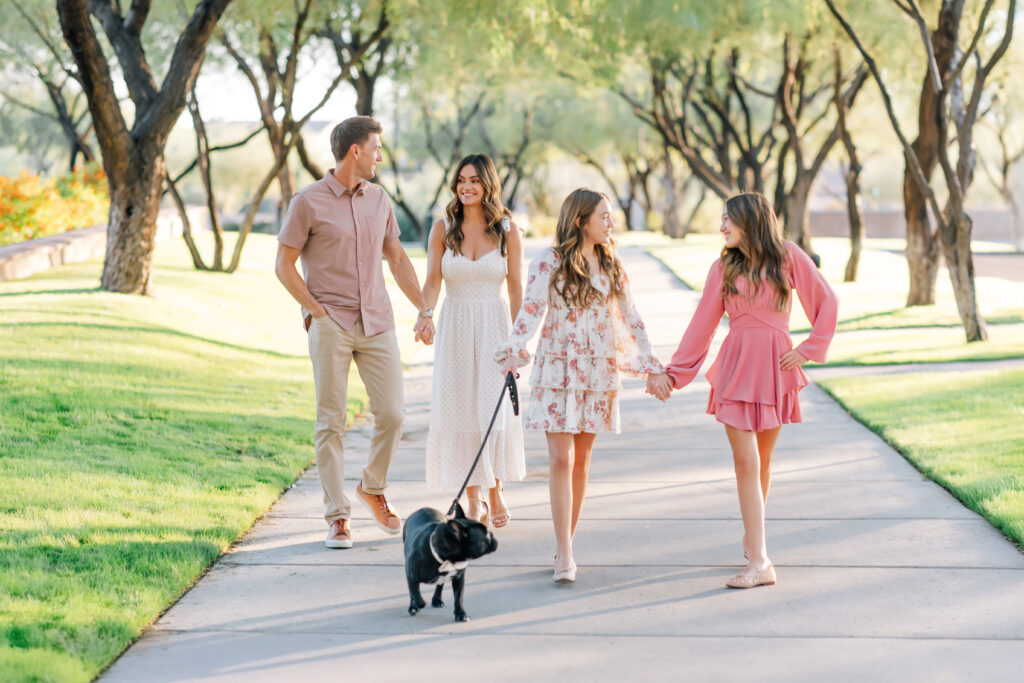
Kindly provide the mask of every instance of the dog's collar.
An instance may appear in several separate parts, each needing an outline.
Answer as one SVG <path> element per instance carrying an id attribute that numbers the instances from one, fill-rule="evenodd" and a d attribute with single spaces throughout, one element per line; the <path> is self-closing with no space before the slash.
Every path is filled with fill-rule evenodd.
<path id="1" fill-rule="evenodd" d="M 446 578 L 453 573 L 465 569 L 468 564 L 467 560 L 452 562 L 441 558 L 434 545 L 432 534 L 429 540 L 429 547 L 432 555 L 439 565 L 438 572 L 442 578 Z"/>

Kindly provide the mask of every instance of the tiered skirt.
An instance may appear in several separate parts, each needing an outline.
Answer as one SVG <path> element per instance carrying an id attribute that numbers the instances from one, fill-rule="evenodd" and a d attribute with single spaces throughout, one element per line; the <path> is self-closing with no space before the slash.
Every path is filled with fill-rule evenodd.
<path id="1" fill-rule="evenodd" d="M 536 358 L 530 380 L 531 396 L 524 422 L 526 430 L 559 433 L 595 433 L 620 431 L 620 419 L 618 401 L 620 380 L 615 357 L 587 356 L 539 352 Z"/>
<path id="2" fill-rule="evenodd" d="M 758 432 L 801 421 L 798 392 L 810 382 L 801 369 L 781 370 L 778 359 L 792 348 L 788 335 L 767 327 L 746 327 L 730 330 L 707 376 L 711 389 L 707 409 L 718 421 L 740 430 Z"/>

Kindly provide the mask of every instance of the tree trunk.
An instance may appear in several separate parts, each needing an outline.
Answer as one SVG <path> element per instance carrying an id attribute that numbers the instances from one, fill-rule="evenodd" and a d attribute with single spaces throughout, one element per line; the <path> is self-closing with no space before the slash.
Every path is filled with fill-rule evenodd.
<path id="1" fill-rule="evenodd" d="M 811 237 L 807 227 L 809 215 L 809 197 L 813 179 L 804 174 L 798 174 L 790 190 L 785 197 L 785 213 L 786 219 L 785 228 L 786 238 L 792 241 L 813 258 L 814 256 L 811 246 Z"/>
<path id="2" fill-rule="evenodd" d="M 671 157 L 670 149 L 663 137 L 663 162 L 665 171 L 662 182 L 665 195 L 665 203 L 663 209 L 663 232 L 667 235 L 674 238 L 683 237 L 679 216 L 679 195 L 676 184 L 674 164 Z"/>
<path id="3" fill-rule="evenodd" d="M 909 288 L 906 306 L 933 305 L 936 299 L 935 288 L 939 264 L 940 248 L 936 234 L 933 230 L 927 204 L 927 197 L 918 185 L 908 162 L 904 172 L 904 212 L 906 223 L 906 255 L 908 264 Z M 938 134 L 935 121 L 936 94 L 930 80 L 926 78 L 920 102 L 919 135 L 912 146 L 925 178 L 930 180 L 936 164 L 936 148 Z"/>
<path id="4" fill-rule="evenodd" d="M 360 116 L 373 116 L 374 108 L 374 99 L 376 79 L 367 74 L 363 69 L 359 69 L 357 77 L 350 80 L 356 91 L 357 98 L 356 105 L 356 114 Z"/>
<path id="5" fill-rule="evenodd" d="M 931 237 L 911 232 L 909 224 L 906 251 L 907 256 L 910 288 L 908 292 L 907 306 L 924 305 L 933 305 L 935 301 L 935 287 L 939 263 L 938 258 L 940 250 L 937 242 Z"/>
<path id="6" fill-rule="evenodd" d="M 619 203 L 622 208 L 624 215 L 624 227 L 627 232 L 635 230 L 632 219 L 634 199 L 631 193 L 619 200 Z"/>
<path id="7" fill-rule="evenodd" d="M 312 159 L 305 146 L 304 139 L 301 134 L 297 134 L 296 150 L 297 150 L 301 163 L 306 170 L 312 177 L 314 181 L 322 179 L 325 175 L 324 169 L 320 167 L 318 163 Z"/>
<path id="8" fill-rule="evenodd" d="M 225 272 L 234 273 L 240 265 L 241 254 L 247 238 L 252 229 L 259 206 L 268 189 L 279 176 L 280 171 L 286 162 L 291 145 L 277 157 L 273 166 L 264 177 L 254 193 L 246 213 L 238 230 L 238 234 L 231 260 Z"/>
<path id="9" fill-rule="evenodd" d="M 70 139 L 71 135 L 69 133 L 69 142 L 71 149 L 69 167 L 69 171 L 74 171 L 77 164 L 77 157 L 81 155 L 85 163 L 92 163 L 97 160 L 94 152 L 86 140 L 84 135 L 78 134 L 76 130 L 74 133 L 74 139 Z"/>
<path id="10" fill-rule="evenodd" d="M 42 80 L 55 110 L 57 119 L 67 139 L 70 150 L 69 171 L 74 172 L 78 157 L 80 153 L 88 164 L 96 161 L 96 156 L 91 147 L 86 140 L 86 135 L 79 132 L 70 108 L 64 95 L 63 89 L 48 78 L 43 77 Z"/>
<path id="11" fill-rule="evenodd" d="M 852 282 L 856 281 L 862 247 L 862 240 L 864 231 L 861 204 L 861 193 L 859 180 L 861 168 L 854 153 L 851 152 L 850 164 L 844 175 L 847 192 L 847 207 L 850 230 L 850 255 L 847 262 L 844 275 L 844 282 Z"/>
<path id="12" fill-rule="evenodd" d="M 631 160 L 628 155 L 622 155 L 621 159 L 626 173 L 626 181 L 625 196 L 617 200 L 624 213 L 625 231 L 632 231 L 638 229 L 633 220 L 635 210 L 634 206 L 637 202 L 637 180 L 632 171 Z"/>
<path id="13" fill-rule="evenodd" d="M 56 5 L 64 38 L 75 59 L 80 84 L 89 102 L 90 113 L 108 181 L 110 200 L 107 248 L 101 283 L 104 290 L 138 294 L 149 293 L 157 217 L 167 172 L 164 153 L 167 136 L 185 107 L 186 96 L 195 82 L 210 37 L 229 0 L 203 0 L 197 3 L 185 28 L 177 40 L 161 86 L 157 88 L 142 47 L 141 34 L 150 9 L 149 2 L 132 2 L 126 16 L 121 16 L 121 3 L 87 2 L 83 0 L 60 0 Z M 127 128 L 107 57 L 95 32 L 93 18 L 105 28 L 123 80 L 134 106 L 132 129 Z"/>
<path id="14" fill-rule="evenodd" d="M 692 225 L 702 205 L 706 199 L 708 188 L 703 183 L 699 183 L 699 196 L 688 218 L 684 224 L 682 229 L 682 233 L 681 237 L 684 237 L 692 231 Z"/>
<path id="15" fill-rule="evenodd" d="M 1017 252 L 1024 252 L 1024 216 L 1020 204 L 1012 190 L 1010 184 L 1006 183 L 1002 190 L 1003 197 L 1011 213 L 1012 220 L 1011 225 L 1011 234 L 1013 243 Z"/>
<path id="16" fill-rule="evenodd" d="M 178 190 L 175 182 L 169 175 L 166 181 L 168 190 L 177 208 L 182 222 L 183 238 L 190 253 L 195 270 L 203 271 L 211 270 L 205 263 L 192 237 L 191 226 L 185 203 Z"/>
<path id="17" fill-rule="evenodd" d="M 787 159 L 790 154 L 790 148 L 792 141 L 787 138 L 782 144 L 777 158 L 776 181 L 774 194 L 773 205 L 777 218 L 784 227 L 788 224 L 787 213 L 786 188 L 787 190 L 786 171 Z"/>
<path id="18" fill-rule="evenodd" d="M 910 280 L 907 306 L 935 304 L 935 288 L 941 250 L 928 213 L 926 195 L 918 186 L 908 161 L 904 174 L 904 209 L 907 226 L 907 245 L 906 252 Z M 937 123 L 938 107 L 945 105 L 940 100 L 933 81 L 926 72 L 922 86 L 918 110 L 918 138 L 911 144 L 925 179 L 930 181 L 937 162 L 939 135 Z M 956 26 L 944 2 L 940 13 L 938 27 L 932 34 L 936 63 L 940 74 L 948 74 L 956 46 Z"/>
<path id="19" fill-rule="evenodd" d="M 105 290 L 133 294 L 150 294 L 151 288 L 152 260 L 157 226 L 156 222 L 166 176 L 166 167 L 163 152 L 153 148 L 138 150 L 129 161 L 130 167 L 126 177 L 133 179 L 130 183 L 119 184 L 108 175 L 110 198 L 106 255 L 100 286 Z"/>
<path id="20" fill-rule="evenodd" d="M 210 224 L 214 240 L 214 252 L 211 269 L 215 271 L 223 271 L 223 259 L 224 247 L 223 230 L 216 202 L 214 184 L 212 179 L 211 154 L 209 140 L 194 88 L 193 88 L 187 101 L 187 108 L 192 118 L 197 150 L 196 163 L 205 192 Z M 178 193 L 174 183 L 168 182 L 169 186 L 182 214 L 183 226 L 183 236 L 190 251 L 195 252 L 196 248 L 191 234 L 190 223 L 186 214 L 184 205 Z M 197 266 L 200 270 L 208 270 L 204 264 L 201 269 Z M 193 262 L 197 256 L 193 253 Z"/>
<path id="21" fill-rule="evenodd" d="M 862 169 L 858 156 L 856 146 L 849 131 L 847 116 L 849 106 L 841 92 L 842 68 L 839 47 L 836 43 L 833 47 L 834 85 L 833 103 L 836 110 L 837 131 L 847 155 L 848 164 L 844 172 L 846 188 L 847 209 L 850 234 L 850 254 L 844 271 L 844 282 L 856 282 L 861 252 L 864 229 L 861 202 L 860 176 Z"/>
<path id="22" fill-rule="evenodd" d="M 290 167 L 287 158 L 278 174 L 278 181 L 280 192 L 280 204 L 282 215 L 286 213 L 291 199 L 295 192 Z"/>
<path id="23" fill-rule="evenodd" d="M 955 240 L 942 239 L 942 246 L 957 306 L 964 328 L 967 342 L 984 341 L 988 339 L 987 326 L 978 308 L 975 286 L 973 260 L 970 245 L 970 238 L 973 222 L 969 215 L 964 214 L 960 219 L 961 223 L 957 227 Z"/>
<path id="24" fill-rule="evenodd" d="M 647 185 L 650 169 L 645 159 L 633 159 L 632 163 L 626 164 L 626 170 L 629 175 L 628 184 L 630 217 L 628 230 L 648 230 L 648 216 L 650 209 L 650 197 Z M 646 170 L 639 169 L 641 162 Z"/>

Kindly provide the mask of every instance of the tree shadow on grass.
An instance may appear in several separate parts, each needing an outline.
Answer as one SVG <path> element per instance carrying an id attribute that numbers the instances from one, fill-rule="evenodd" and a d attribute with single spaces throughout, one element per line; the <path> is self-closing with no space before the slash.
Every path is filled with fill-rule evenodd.
<path id="1" fill-rule="evenodd" d="M 93 294 L 102 293 L 101 287 L 94 287 L 92 288 L 47 289 L 30 290 L 26 291 L 0 292 L 0 298 L 15 297 L 28 297 L 46 295 L 64 295 L 87 294 Z"/>
<path id="2" fill-rule="evenodd" d="M 60 321 L 53 322 L 30 322 L 0 323 L 0 330 L 7 328 L 51 328 L 55 329 L 72 328 L 107 331 L 120 334 L 134 333 L 162 334 L 172 337 L 176 337 L 204 343 L 223 348 L 277 358 L 286 359 L 294 359 L 303 358 L 307 356 L 293 355 L 271 350 L 245 346 L 192 334 L 168 327 L 158 326 L 136 326 Z"/>

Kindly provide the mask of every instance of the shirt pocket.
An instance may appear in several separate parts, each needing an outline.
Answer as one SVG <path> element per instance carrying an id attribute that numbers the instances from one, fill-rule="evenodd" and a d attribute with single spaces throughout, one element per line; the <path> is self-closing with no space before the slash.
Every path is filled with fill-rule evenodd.
<path id="1" fill-rule="evenodd" d="M 379 223 L 380 218 L 377 214 L 372 215 L 367 215 L 359 217 L 359 229 L 358 242 L 361 249 L 369 248 L 375 251 L 381 248 L 383 240 L 383 231 Z"/>

